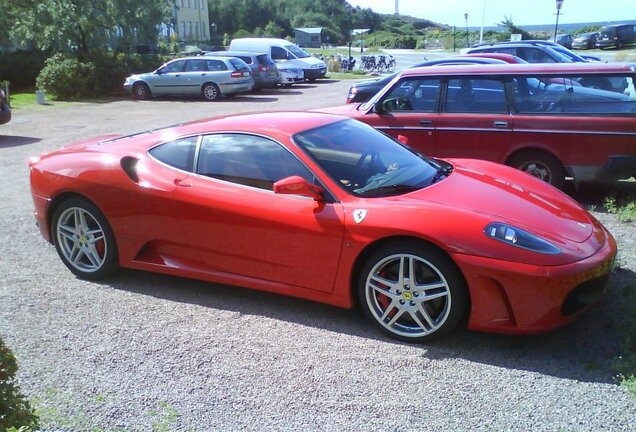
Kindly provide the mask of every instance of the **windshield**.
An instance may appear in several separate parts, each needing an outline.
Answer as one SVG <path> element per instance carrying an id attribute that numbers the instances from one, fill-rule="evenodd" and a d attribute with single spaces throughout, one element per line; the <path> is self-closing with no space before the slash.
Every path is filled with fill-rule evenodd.
<path id="1" fill-rule="evenodd" d="M 368 197 L 388 196 L 401 194 L 426 187 L 450 173 L 447 167 L 441 168 L 438 164 L 367 125 L 354 120 L 343 120 L 293 135 L 293 139 L 302 149 L 312 157 L 329 176 L 348 192 L 354 195 Z"/>
<path id="2" fill-rule="evenodd" d="M 306 58 L 311 56 L 312 55 L 308 53 L 295 45 L 289 45 L 285 46 L 285 50 L 286 49 L 294 55 L 295 57 L 300 58 Z"/>
<path id="3" fill-rule="evenodd" d="M 577 54 L 571 51 L 566 48 L 561 47 L 551 46 L 550 48 L 555 51 L 567 57 L 573 61 L 574 62 L 587 62 L 587 60 L 586 60 Z"/>
<path id="4" fill-rule="evenodd" d="M 616 27 L 603 27 L 600 32 L 602 34 L 612 37 L 616 35 Z"/>

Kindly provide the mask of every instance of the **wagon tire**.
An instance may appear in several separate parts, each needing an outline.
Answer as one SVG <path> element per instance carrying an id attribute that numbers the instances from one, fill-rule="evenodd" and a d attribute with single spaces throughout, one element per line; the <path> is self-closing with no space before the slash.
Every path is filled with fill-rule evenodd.
<path id="1" fill-rule="evenodd" d="M 132 90 L 133 97 L 138 100 L 144 100 L 149 98 L 151 94 L 150 90 L 147 84 L 146 84 L 142 82 L 138 82 L 133 85 Z"/>
<path id="2" fill-rule="evenodd" d="M 362 267 L 358 281 L 357 293 L 359 302 L 366 316 L 380 329 L 394 338 L 411 342 L 426 342 L 447 335 L 462 323 L 468 309 L 469 297 L 466 283 L 460 271 L 448 256 L 434 247 L 416 242 L 401 242 L 389 243 L 372 254 Z"/>
<path id="3" fill-rule="evenodd" d="M 111 275 L 119 269 L 118 252 L 116 242 L 111 227 L 102 213 L 94 204 L 87 200 L 79 198 L 70 198 L 61 203 L 54 211 L 51 223 L 52 235 L 56 250 L 64 264 L 79 278 L 91 280 L 101 279 Z"/>
<path id="4" fill-rule="evenodd" d="M 202 86 L 201 92 L 204 99 L 208 101 L 213 101 L 217 100 L 220 96 L 221 94 L 219 89 L 217 85 L 213 83 L 207 83 Z"/>
<path id="5" fill-rule="evenodd" d="M 552 155 L 543 151 L 537 150 L 528 150 L 517 153 L 508 160 L 507 165 L 525 172 L 546 182 L 559 189 L 563 188 L 566 173 L 560 162 Z"/>

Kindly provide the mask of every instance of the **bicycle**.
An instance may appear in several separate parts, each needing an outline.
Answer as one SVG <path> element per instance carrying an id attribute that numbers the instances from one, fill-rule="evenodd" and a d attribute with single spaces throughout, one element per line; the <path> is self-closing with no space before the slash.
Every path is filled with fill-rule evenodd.
<path id="1" fill-rule="evenodd" d="M 396 62 L 392 55 L 389 55 L 390 58 L 388 63 L 387 64 L 387 71 L 391 73 L 395 70 L 396 64 Z"/>
<path id="2" fill-rule="evenodd" d="M 374 70 L 376 66 L 375 56 L 371 55 L 367 56 L 362 55 L 364 56 L 361 56 L 360 69 L 362 69 L 366 72 L 370 72 Z"/>

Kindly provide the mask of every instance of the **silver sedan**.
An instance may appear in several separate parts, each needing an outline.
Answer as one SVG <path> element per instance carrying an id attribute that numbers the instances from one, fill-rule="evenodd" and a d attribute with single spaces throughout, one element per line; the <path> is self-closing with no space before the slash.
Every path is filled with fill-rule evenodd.
<path id="1" fill-rule="evenodd" d="M 213 101 L 222 96 L 229 96 L 250 91 L 254 85 L 254 81 L 249 66 L 238 58 L 209 57 L 205 56 L 175 59 L 163 65 L 153 72 L 129 76 L 124 83 L 124 89 L 137 99 L 145 99 L 154 95 L 200 95 L 208 101 Z"/>

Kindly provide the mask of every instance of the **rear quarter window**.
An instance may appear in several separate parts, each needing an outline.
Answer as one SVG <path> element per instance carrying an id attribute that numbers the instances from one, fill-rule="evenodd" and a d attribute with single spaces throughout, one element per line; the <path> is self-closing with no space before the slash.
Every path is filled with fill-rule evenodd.
<path id="1" fill-rule="evenodd" d="M 190 172 L 193 172 L 195 153 L 198 137 L 187 137 L 189 138 L 180 139 L 159 145 L 149 150 L 149 154 L 154 158 L 161 162 L 178 169 Z"/>

